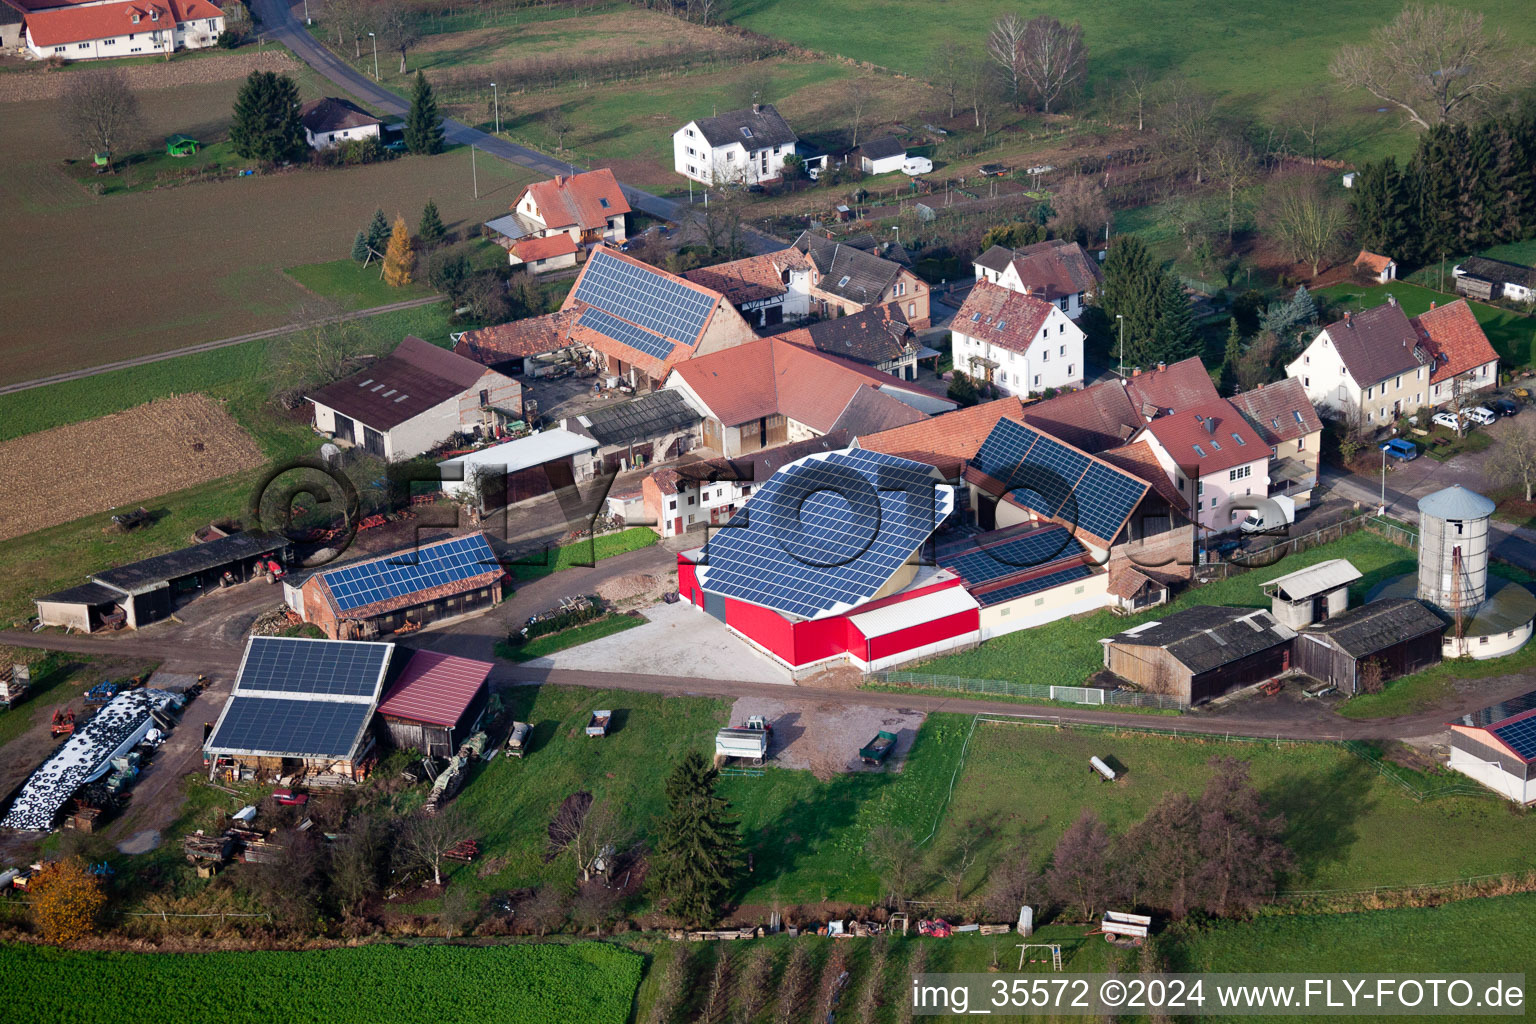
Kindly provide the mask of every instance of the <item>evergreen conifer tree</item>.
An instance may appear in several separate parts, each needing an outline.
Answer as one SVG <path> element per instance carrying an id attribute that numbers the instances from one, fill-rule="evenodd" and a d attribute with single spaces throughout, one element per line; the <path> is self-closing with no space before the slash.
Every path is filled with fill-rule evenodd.
<path id="1" fill-rule="evenodd" d="M 404 140 L 409 151 L 414 154 L 429 155 L 442 152 L 445 140 L 442 122 L 433 91 L 422 72 L 418 70 L 413 86 L 411 106 L 404 127 Z"/>
<path id="2" fill-rule="evenodd" d="M 434 201 L 430 197 L 424 206 L 417 234 L 423 245 L 433 245 L 442 240 L 446 233 L 445 229 Z"/>
<path id="3" fill-rule="evenodd" d="M 382 253 L 390 238 L 391 226 L 382 209 L 377 209 L 366 231 L 366 241 L 368 246 L 376 252 Z"/>
<path id="4" fill-rule="evenodd" d="M 1161 271 L 1154 263 L 1140 237 L 1128 234 L 1119 236 L 1111 247 L 1104 265 L 1105 278 L 1102 301 L 1106 322 L 1113 332 L 1112 336 L 1118 344 L 1120 326 L 1116 321 L 1117 316 L 1124 316 L 1125 357 L 1128 365 L 1144 366 L 1155 360 L 1154 333 L 1158 320 L 1158 288 Z"/>
<path id="5" fill-rule="evenodd" d="M 1193 311 L 1184 290 L 1177 277 L 1165 273 L 1158 269 L 1157 298 L 1158 321 L 1154 334 L 1155 362 L 1172 363 L 1196 354 L 1199 348 L 1194 330 Z"/>
<path id="6" fill-rule="evenodd" d="M 237 95 L 230 132 L 230 140 L 236 152 L 244 158 L 272 162 L 292 161 L 302 156 L 309 150 L 301 120 L 298 90 L 292 78 L 271 71 L 254 71 L 248 77 Z"/>
<path id="7" fill-rule="evenodd" d="M 1220 390 L 1229 395 L 1236 392 L 1238 383 L 1237 370 L 1242 354 L 1242 333 L 1234 317 L 1230 322 L 1221 371 Z"/>
<path id="8" fill-rule="evenodd" d="M 369 253 L 367 238 L 364 231 L 360 230 L 356 233 L 351 249 L 351 258 L 358 263 L 366 263 Z"/>
<path id="9" fill-rule="evenodd" d="M 1390 156 L 1381 161 L 1366 165 L 1357 176 L 1353 196 L 1358 225 L 1357 236 L 1363 250 L 1388 256 L 1399 261 L 1414 261 L 1418 250 L 1406 195 L 1407 182 L 1394 157 Z"/>
<path id="10" fill-rule="evenodd" d="M 1456 126 L 1441 124 L 1422 135 L 1415 162 L 1417 174 L 1417 212 L 1420 229 L 1420 262 L 1439 260 L 1441 253 L 1451 253 L 1458 249 L 1459 230 L 1458 215 L 1461 188 L 1458 178 L 1459 153 Z"/>
<path id="11" fill-rule="evenodd" d="M 1293 316 L 1293 326 L 1300 327 L 1315 323 L 1318 317 L 1316 306 L 1305 285 L 1298 285 L 1297 289 L 1292 298 L 1291 305 Z"/>
<path id="12" fill-rule="evenodd" d="M 654 862 L 657 885 L 673 914 L 694 927 L 714 920 L 732 885 L 741 862 L 740 840 L 736 822 L 727 816 L 725 802 L 714 793 L 718 773 L 698 751 L 689 752 L 667 780 L 668 812 L 659 829 Z"/>
<path id="13" fill-rule="evenodd" d="M 393 287 L 399 287 L 411 283 L 415 262 L 415 257 L 409 231 L 402 215 L 396 219 L 385 256 L 383 275 L 386 282 Z"/>

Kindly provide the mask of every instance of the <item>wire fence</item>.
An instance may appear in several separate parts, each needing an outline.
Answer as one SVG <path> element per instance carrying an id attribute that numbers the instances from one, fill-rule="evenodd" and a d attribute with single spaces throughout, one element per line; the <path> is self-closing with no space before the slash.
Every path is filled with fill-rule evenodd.
<path id="1" fill-rule="evenodd" d="M 1371 515 L 1356 515 L 1302 535 L 1260 548 L 1245 550 L 1240 553 L 1241 562 L 1232 561 L 1212 562 L 1198 567 L 1199 574 L 1203 579 L 1227 578 L 1253 570 L 1271 568 L 1286 557 L 1340 540 L 1363 530 L 1377 534 L 1398 545 L 1412 549 L 1417 547 L 1417 534 L 1403 525 L 1381 516 Z"/>
<path id="2" fill-rule="evenodd" d="M 1095 687 L 1043 685 L 1011 682 L 1007 680 L 983 679 L 900 671 L 885 671 L 871 674 L 878 683 L 891 686 L 938 689 L 958 692 L 1006 696 L 1079 705 L 1135 707 L 1169 710 L 1184 710 L 1189 704 L 1175 697 L 1124 690 L 1111 690 Z"/>
<path id="3" fill-rule="evenodd" d="M 1461 779 L 1439 779 L 1421 776 L 1422 784 L 1414 779 L 1417 774 L 1402 766 L 1385 760 L 1378 756 L 1371 745 L 1360 741 L 1343 741 L 1342 746 L 1352 754 L 1369 765 L 1383 777 L 1396 785 L 1417 802 L 1445 797 L 1460 796 L 1493 797 L 1493 792 L 1479 784 Z"/>

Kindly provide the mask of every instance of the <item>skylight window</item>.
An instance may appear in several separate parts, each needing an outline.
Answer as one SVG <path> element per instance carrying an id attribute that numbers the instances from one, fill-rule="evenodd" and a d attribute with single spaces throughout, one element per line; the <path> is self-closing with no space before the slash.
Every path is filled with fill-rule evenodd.
<path id="1" fill-rule="evenodd" d="M 604 209 L 610 208 L 610 203 L 608 199 L 600 196 L 599 200 L 600 206 Z"/>
<path id="2" fill-rule="evenodd" d="M 980 322 L 980 314 L 980 312 L 973 313 L 972 318 L 971 317 L 972 322 Z"/>
<path id="3" fill-rule="evenodd" d="M 1213 438 L 1210 442 L 1211 445 L 1214 450 L 1219 451 L 1222 449 L 1218 441 Z"/>
<path id="4" fill-rule="evenodd" d="M 1240 446 L 1245 446 L 1246 444 L 1245 440 L 1237 433 L 1233 432 L 1231 436 L 1236 443 Z"/>
<path id="5" fill-rule="evenodd" d="M 1279 428 L 1278 423 L 1278 419 L 1272 416 L 1271 421 L 1272 428 L 1278 430 Z"/>
<path id="6" fill-rule="evenodd" d="M 750 127 L 742 126 L 740 130 L 744 137 L 748 138 L 752 138 L 752 133 Z"/>
<path id="7" fill-rule="evenodd" d="M 1007 320 L 1003 319 L 998 322 L 996 326 L 998 330 L 1002 330 L 1006 328 Z"/>
<path id="8" fill-rule="evenodd" d="M 1297 410 L 1293 410 L 1293 416 L 1298 424 L 1303 424 L 1304 422 L 1302 414 Z"/>
<path id="9" fill-rule="evenodd" d="M 842 288 L 847 286 L 851 280 L 851 276 L 845 275 L 839 281 L 837 287 Z"/>
<path id="10" fill-rule="evenodd" d="M 373 383 L 373 379 L 370 378 L 363 381 L 358 385 L 361 387 L 365 387 Z"/>
<path id="11" fill-rule="evenodd" d="M 1206 454 L 1201 445 L 1197 443 L 1192 445 L 1193 448 L 1197 455 L 1203 458 Z"/>

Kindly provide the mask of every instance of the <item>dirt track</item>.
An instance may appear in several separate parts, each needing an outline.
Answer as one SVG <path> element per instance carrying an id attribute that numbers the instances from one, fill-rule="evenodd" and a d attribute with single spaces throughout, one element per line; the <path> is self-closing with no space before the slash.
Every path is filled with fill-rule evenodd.
<path id="1" fill-rule="evenodd" d="M 261 465 L 265 460 L 259 446 L 215 403 L 200 393 L 163 399 L 95 420 L 60 427 L 0 443 L 0 541 L 97 512 L 135 504 L 205 481 Z"/>

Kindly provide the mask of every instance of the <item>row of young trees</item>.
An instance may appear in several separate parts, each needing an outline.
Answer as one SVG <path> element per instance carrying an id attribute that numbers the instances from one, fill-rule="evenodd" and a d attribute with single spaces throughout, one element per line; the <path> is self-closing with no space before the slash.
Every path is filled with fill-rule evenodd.
<path id="1" fill-rule="evenodd" d="M 1472 123 L 1440 123 L 1421 134 L 1414 156 L 1401 167 L 1393 156 L 1364 166 L 1356 179 L 1353 197 L 1358 237 L 1362 247 L 1409 264 L 1427 264 L 1446 254 L 1458 254 L 1536 236 L 1536 113 Z"/>

